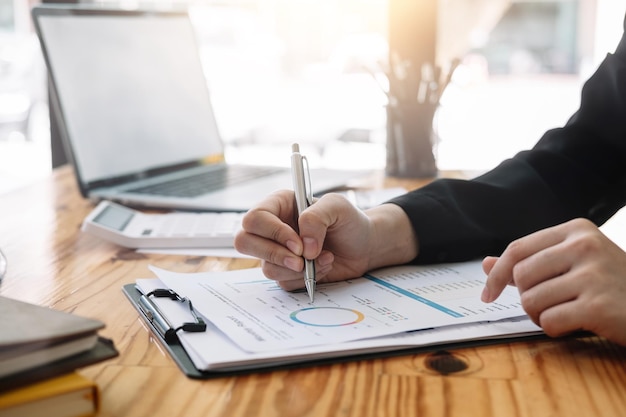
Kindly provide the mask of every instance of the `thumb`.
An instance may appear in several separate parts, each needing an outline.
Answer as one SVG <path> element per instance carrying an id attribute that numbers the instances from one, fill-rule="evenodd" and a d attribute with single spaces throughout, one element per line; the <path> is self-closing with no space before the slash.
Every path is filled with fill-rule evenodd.
<path id="1" fill-rule="evenodd" d="M 314 259 L 318 257 L 323 249 L 329 228 L 341 223 L 342 219 L 353 217 L 353 212 L 357 210 L 347 199 L 337 194 L 329 193 L 320 198 L 300 215 L 298 222 L 299 233 L 303 243 L 303 256 L 308 259 Z"/>

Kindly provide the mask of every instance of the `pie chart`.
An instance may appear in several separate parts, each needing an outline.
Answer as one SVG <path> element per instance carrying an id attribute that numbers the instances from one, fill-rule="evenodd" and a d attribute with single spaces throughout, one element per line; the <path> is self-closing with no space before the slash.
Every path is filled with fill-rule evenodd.
<path id="1" fill-rule="evenodd" d="M 358 323 L 363 320 L 365 316 L 357 310 L 339 307 L 308 307 L 292 312 L 289 317 L 294 321 L 301 324 L 318 327 L 336 327 L 352 325 Z"/>

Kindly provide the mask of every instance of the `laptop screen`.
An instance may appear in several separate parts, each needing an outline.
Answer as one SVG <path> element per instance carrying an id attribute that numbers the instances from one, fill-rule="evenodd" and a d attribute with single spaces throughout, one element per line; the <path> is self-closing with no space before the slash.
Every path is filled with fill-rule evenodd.
<path id="1" fill-rule="evenodd" d="M 212 155 L 223 155 L 223 150 L 211 105 L 208 90 L 192 25 L 186 13 L 125 12 L 121 11 L 89 10 L 80 13 L 53 8 L 41 8 L 33 13 L 59 105 L 66 136 L 81 183 L 90 183 L 204 159 Z"/>

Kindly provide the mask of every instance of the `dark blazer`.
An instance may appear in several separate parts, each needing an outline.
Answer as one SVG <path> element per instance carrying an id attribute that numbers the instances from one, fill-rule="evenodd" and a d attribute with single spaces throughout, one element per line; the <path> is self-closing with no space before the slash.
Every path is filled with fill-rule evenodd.
<path id="1" fill-rule="evenodd" d="M 419 240 L 420 254 L 415 261 L 419 263 L 446 262 L 465 260 L 501 253 L 511 241 L 540 229 L 562 223 L 573 218 L 584 217 L 600 225 L 626 204 L 626 34 L 613 54 L 608 54 L 595 73 L 585 84 L 582 91 L 580 107 L 564 127 L 547 131 L 533 148 L 519 153 L 485 174 L 470 181 L 441 179 L 391 201 L 404 209 L 410 218 Z"/>

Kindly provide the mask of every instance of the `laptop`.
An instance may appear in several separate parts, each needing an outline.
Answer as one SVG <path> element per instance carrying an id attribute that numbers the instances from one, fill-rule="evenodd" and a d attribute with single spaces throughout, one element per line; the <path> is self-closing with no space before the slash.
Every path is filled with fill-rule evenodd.
<path id="1" fill-rule="evenodd" d="M 274 190 L 292 188 L 291 174 L 287 168 L 228 164 L 224 155 L 224 146 L 214 114 L 191 19 L 186 11 L 122 10 L 70 5 L 34 6 L 32 15 L 50 77 L 51 107 L 57 118 L 61 139 L 73 167 L 81 194 L 92 200 L 109 200 L 132 206 L 210 211 L 246 211 Z M 320 169 L 311 171 L 312 193 L 317 194 L 346 185 L 348 181 L 363 176 L 363 171 Z M 291 144 L 285 144 L 285 162 L 290 158 Z"/>

